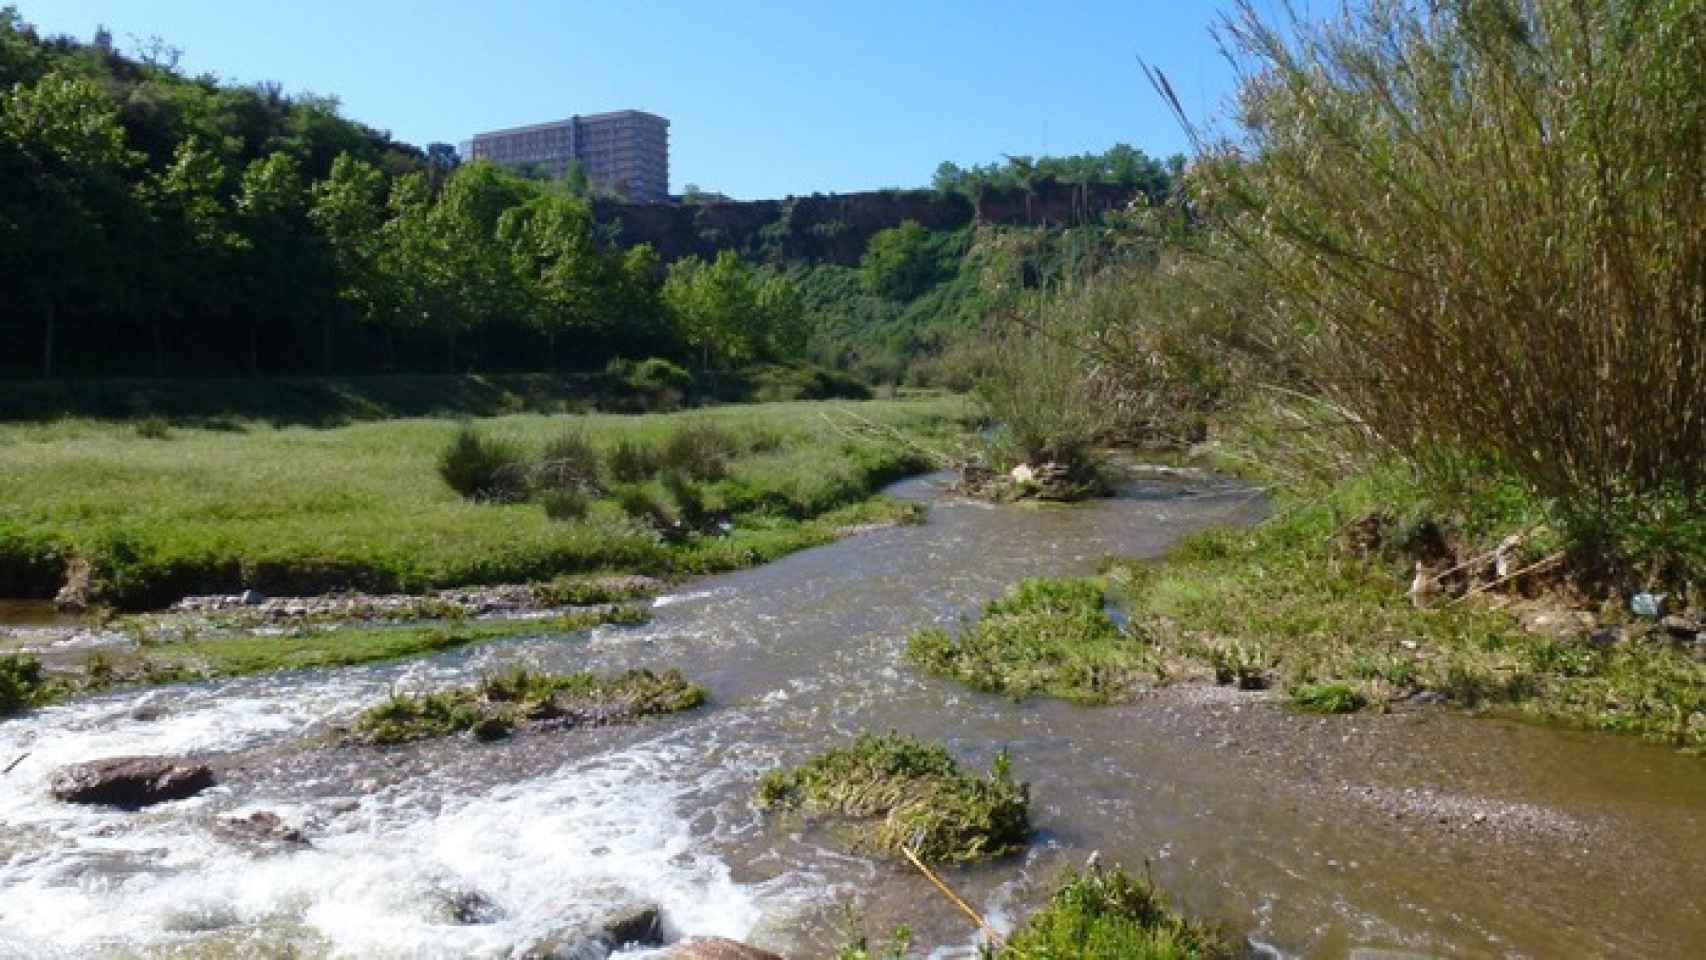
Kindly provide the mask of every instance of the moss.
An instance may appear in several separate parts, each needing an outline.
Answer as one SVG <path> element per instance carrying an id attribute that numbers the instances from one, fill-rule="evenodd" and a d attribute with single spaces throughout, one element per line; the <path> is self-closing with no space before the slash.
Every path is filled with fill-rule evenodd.
<path id="1" fill-rule="evenodd" d="M 392 744 L 468 732 L 483 740 L 502 739 L 520 722 L 558 720 L 573 724 L 618 722 L 688 710 L 705 703 L 706 689 L 686 681 L 677 670 L 658 674 L 645 670 L 633 670 L 609 679 L 588 672 L 560 675 L 519 670 L 485 680 L 473 687 L 420 695 L 396 695 L 360 714 L 353 725 L 357 736 L 373 744 Z"/>
<path id="2" fill-rule="evenodd" d="M 1118 627 L 1105 612 L 1103 588 L 1094 580 L 1028 579 L 984 607 L 980 619 L 962 629 L 957 637 L 937 628 L 924 629 L 910 637 L 905 655 L 914 663 L 931 672 L 960 680 L 977 689 L 1017 697 L 1041 694 L 1087 703 L 1106 703 L 1128 694 L 1146 663 L 1143 645 Z"/>
<path id="3" fill-rule="evenodd" d="M 832 816 L 853 821 L 852 846 L 894 852 L 907 845 L 922 859 L 933 861 L 972 861 L 1002 856 L 1023 848 L 1030 834 L 1028 785 L 1014 783 L 1006 753 L 999 754 L 989 776 L 981 778 L 964 772 L 944 747 L 897 734 L 877 735 L 866 733 L 847 746 L 819 754 L 797 768 L 770 770 L 758 784 L 758 802 L 766 808 L 800 811 L 809 816 Z"/>
<path id="4" fill-rule="evenodd" d="M 1217 960 L 1234 956 L 1229 944 L 1211 929 L 1185 919 L 1171 910 L 1153 885 L 1116 867 L 1110 870 L 1094 868 L 1065 875 L 1048 905 L 1030 915 L 1024 926 L 1013 934 L 998 951 L 984 951 L 985 960 Z"/>

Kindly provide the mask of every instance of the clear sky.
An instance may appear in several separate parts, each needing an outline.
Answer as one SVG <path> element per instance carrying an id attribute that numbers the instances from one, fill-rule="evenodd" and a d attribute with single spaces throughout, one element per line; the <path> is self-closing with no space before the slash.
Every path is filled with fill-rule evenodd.
<path id="1" fill-rule="evenodd" d="M 159 36 L 184 51 L 183 69 L 239 82 L 278 81 L 288 91 L 336 95 L 347 115 L 414 143 L 459 142 L 479 131 L 622 108 L 646 109 L 671 120 L 671 189 L 692 182 L 742 199 L 926 184 L 939 161 L 988 162 L 1007 154 L 1077 153 L 1126 141 L 1158 157 L 1184 151 L 1184 137 L 1140 73 L 1138 56 L 1164 69 L 1193 115 L 1221 113 L 1232 77 L 1207 31 L 1218 5 L 1214 0 L 1106 0 L 1007 2 L 1003 0 L 767 0 L 686 3 L 673 0 L 297 0 L 269 3 L 222 0 L 0 0 L 13 3 L 44 33 L 89 37 L 103 23 L 123 50 L 137 37 Z"/>

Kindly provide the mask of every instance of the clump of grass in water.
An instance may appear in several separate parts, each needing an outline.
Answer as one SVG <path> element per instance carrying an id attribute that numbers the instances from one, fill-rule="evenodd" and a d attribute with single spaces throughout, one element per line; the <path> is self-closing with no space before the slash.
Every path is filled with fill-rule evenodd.
<path id="1" fill-rule="evenodd" d="M 758 800 L 763 807 L 850 818 L 860 823 L 854 835 L 854 847 L 896 852 L 904 845 L 926 861 L 972 861 L 1002 856 L 1023 848 L 1030 834 L 1028 785 L 1013 782 L 1008 754 L 999 753 L 987 779 L 964 772 L 944 747 L 894 733 L 877 735 L 866 733 L 843 748 L 828 751 L 795 768 L 771 770 L 759 781 Z"/>
<path id="2" fill-rule="evenodd" d="M 659 586 L 659 581 L 644 577 L 606 576 L 569 576 L 534 585 L 531 590 L 537 603 L 553 606 L 578 606 L 634 600 L 652 596 Z"/>
<path id="3" fill-rule="evenodd" d="M 609 679 L 587 672 L 559 675 L 517 669 L 506 675 L 485 678 L 475 687 L 421 695 L 396 695 L 360 714 L 354 726 L 359 737 L 373 744 L 394 744 L 470 731 L 483 740 L 506 736 L 519 721 L 570 718 L 579 721 L 605 723 L 680 712 L 704 704 L 707 694 L 704 688 L 688 682 L 677 670 L 656 674 L 648 670 L 633 670 Z"/>
<path id="4" fill-rule="evenodd" d="M 0 656 L 0 718 L 50 701 L 58 695 L 58 686 L 44 675 L 40 661 L 31 654 L 10 654 Z"/>
<path id="5" fill-rule="evenodd" d="M 958 679 L 977 689 L 1017 697 L 1042 694 L 1085 703 L 1107 703 L 1128 693 L 1146 662 L 1143 644 L 1108 618 L 1102 587 L 1094 580 L 1025 579 L 985 606 L 981 617 L 955 637 L 937 627 L 920 630 L 909 638 L 905 655 L 910 661 L 933 673 Z"/>
<path id="6" fill-rule="evenodd" d="M 1065 875 L 1048 904 L 1028 917 L 1024 926 L 1013 934 L 999 950 L 983 949 L 983 960 L 1062 960 L 1229 960 L 1235 954 L 1225 940 L 1209 928 L 1185 919 L 1170 909 L 1155 886 L 1116 867 L 1111 869 L 1091 868 Z"/>
<path id="7" fill-rule="evenodd" d="M 1367 698 L 1348 684 L 1339 682 L 1300 684 L 1289 691 L 1290 703 L 1295 709 L 1309 713 L 1330 714 L 1354 713 L 1367 705 Z"/>

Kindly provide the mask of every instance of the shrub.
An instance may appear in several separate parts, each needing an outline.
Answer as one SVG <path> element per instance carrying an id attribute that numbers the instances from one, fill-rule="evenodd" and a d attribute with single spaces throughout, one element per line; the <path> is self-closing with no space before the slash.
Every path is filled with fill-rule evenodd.
<path id="1" fill-rule="evenodd" d="M 165 418 L 157 416 L 149 416 L 137 422 L 135 426 L 136 435 L 140 438 L 145 439 L 162 440 L 169 439 L 171 434 L 169 422 Z"/>
<path id="2" fill-rule="evenodd" d="M 639 521 L 660 532 L 675 532 L 679 519 L 674 510 L 647 486 L 636 484 L 618 486 L 611 493 L 617 505 L 628 517 Z"/>
<path id="3" fill-rule="evenodd" d="M 525 460 L 518 446 L 510 441 L 483 437 L 472 424 L 463 424 L 448 447 L 439 455 L 438 470 L 445 483 L 467 499 L 497 502 L 515 502 L 525 498 L 527 491 L 528 472 Z"/>
<path id="4" fill-rule="evenodd" d="M 944 747 L 894 733 L 881 736 L 866 733 L 846 747 L 821 753 L 799 767 L 769 771 L 761 780 L 757 794 L 761 806 L 840 816 L 866 821 L 854 837 L 856 847 L 871 846 L 893 852 L 906 845 L 923 860 L 969 861 L 1002 856 L 1022 848 L 1030 835 L 1028 785 L 1013 783 L 1008 755 L 999 754 L 987 779 L 964 773 Z"/>
<path id="5" fill-rule="evenodd" d="M 534 475 L 535 488 L 547 490 L 597 491 L 600 487 L 600 459 L 598 451 L 582 428 L 573 426 L 565 429 L 546 444 Z"/>
<path id="6" fill-rule="evenodd" d="M 624 439 L 618 441 L 606 455 L 606 463 L 611 479 L 621 483 L 640 483 L 648 479 L 658 471 L 662 464 L 662 456 L 654 447 L 635 441 Z"/>
<path id="7" fill-rule="evenodd" d="M 710 525 L 713 518 L 701 491 L 679 473 L 671 469 L 661 476 L 661 483 L 675 505 L 677 514 L 682 524 L 693 530 L 702 530 Z"/>
<path id="8" fill-rule="evenodd" d="M 1055 337 L 1017 332 L 1006 337 L 973 394 L 982 415 L 997 427 L 985 445 L 993 466 L 1002 471 L 1016 465 L 1054 463 L 1067 467 L 1072 478 L 1093 483 L 1100 463 L 1092 448 L 1111 425 L 1106 409 L 1097 403 L 1085 376 L 1083 353 Z"/>
<path id="9" fill-rule="evenodd" d="M 670 390 L 681 392 L 691 389 L 693 382 L 693 377 L 686 369 L 665 359 L 653 357 L 645 360 L 636 365 L 627 379 L 635 388 L 655 392 Z"/>
<path id="10" fill-rule="evenodd" d="M 1290 702 L 1293 707 L 1304 712 L 1327 714 L 1354 713 L 1367 705 L 1367 699 L 1348 684 L 1335 682 L 1331 683 L 1312 683 L 1296 686 L 1290 692 Z"/>
<path id="11" fill-rule="evenodd" d="M 1358 5 L 1334 21 L 1264 24 L 1249 3 L 1226 26 L 1231 53 L 1245 61 L 1241 131 L 1198 163 L 1210 211 L 1246 251 L 1245 265 L 1274 295 L 1268 336 L 1296 342 L 1298 360 L 1312 385 L 1380 443 L 1426 468 L 1441 450 L 1514 469 L 1535 489 L 1590 519 L 1679 498 L 1699 512 L 1706 447 L 1706 201 L 1706 60 L 1699 48 L 1706 12 L 1699 3 L 1618 3 L 1607 0 Z"/>
<path id="12" fill-rule="evenodd" d="M 722 428 L 708 421 L 697 421 L 683 424 L 675 429 L 662 447 L 660 459 L 663 466 L 699 481 L 711 481 L 723 478 L 727 473 L 729 461 L 740 453 L 741 446 L 737 438 Z"/>
<path id="13" fill-rule="evenodd" d="M 44 677 L 39 660 L 28 654 L 0 655 L 0 718 L 44 702 L 51 697 L 51 685 Z"/>
<path id="14" fill-rule="evenodd" d="M 538 497 L 546 515 L 551 519 L 559 521 L 582 520 L 587 516 L 591 503 L 591 496 L 581 487 L 570 486 L 547 490 Z"/>

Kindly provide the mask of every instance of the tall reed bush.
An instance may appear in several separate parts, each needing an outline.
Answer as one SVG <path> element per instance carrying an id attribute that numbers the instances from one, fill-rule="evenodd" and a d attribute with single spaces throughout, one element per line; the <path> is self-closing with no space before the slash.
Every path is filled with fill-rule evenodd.
<path id="1" fill-rule="evenodd" d="M 1706 138 L 1706 2 L 1691 0 L 1374 0 L 1326 21 L 1267 22 L 1244 0 L 1222 21 L 1222 43 L 1243 69 L 1237 136 L 1202 140 L 1200 207 L 1231 235 L 1270 293 L 1269 335 L 1289 342 L 1312 385 L 1386 446 L 1424 465 L 1440 449 L 1513 471 L 1572 513 L 1602 518 L 1664 502 L 1698 514 L 1706 473 Z M 1164 76 L 1155 83 L 1178 109 Z"/>

